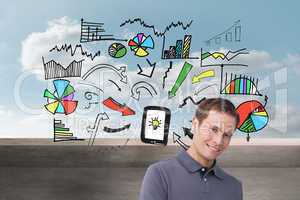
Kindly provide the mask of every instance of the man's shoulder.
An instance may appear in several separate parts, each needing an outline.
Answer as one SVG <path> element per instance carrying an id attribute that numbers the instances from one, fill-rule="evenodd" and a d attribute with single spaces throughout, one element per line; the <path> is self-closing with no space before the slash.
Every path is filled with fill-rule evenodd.
<path id="1" fill-rule="evenodd" d="M 219 169 L 221 172 L 226 181 L 234 184 L 241 185 L 242 183 L 239 179 L 229 173 L 223 169 L 219 167 Z"/>

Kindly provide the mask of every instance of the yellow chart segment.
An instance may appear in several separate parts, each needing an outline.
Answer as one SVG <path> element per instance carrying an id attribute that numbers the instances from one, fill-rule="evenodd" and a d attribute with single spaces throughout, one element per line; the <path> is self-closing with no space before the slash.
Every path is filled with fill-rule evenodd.
<path id="1" fill-rule="evenodd" d="M 149 53 L 145 50 L 142 48 L 137 48 L 136 53 L 135 54 L 140 57 L 143 57 L 148 55 Z"/>
<path id="2" fill-rule="evenodd" d="M 268 114 L 264 111 L 262 112 L 254 112 L 253 115 L 264 116 L 268 116 Z"/>
<path id="3" fill-rule="evenodd" d="M 210 55 L 215 59 L 216 59 L 220 58 L 225 59 L 225 55 L 222 53 L 219 52 L 215 52 Z"/>
<path id="4" fill-rule="evenodd" d="M 208 71 L 201 72 L 201 73 L 197 75 L 192 78 L 192 82 L 193 84 L 196 83 L 200 82 L 202 79 L 210 77 L 214 77 L 215 75 L 215 74 L 214 70 L 206 70 Z"/>
<path id="5" fill-rule="evenodd" d="M 45 106 L 46 109 L 53 114 L 54 114 L 58 106 L 59 102 L 58 101 L 54 101 L 56 102 L 50 103 L 46 105 Z"/>

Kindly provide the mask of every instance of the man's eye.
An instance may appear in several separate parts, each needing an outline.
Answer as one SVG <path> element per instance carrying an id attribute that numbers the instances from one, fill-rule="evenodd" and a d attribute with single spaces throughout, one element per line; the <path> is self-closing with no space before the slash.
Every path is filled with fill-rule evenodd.
<path id="1" fill-rule="evenodd" d="M 224 136 L 229 138 L 233 136 L 232 135 L 226 134 Z"/>
<path id="2" fill-rule="evenodd" d="M 211 129 L 214 133 L 217 133 L 218 131 L 219 130 L 215 127 Z"/>

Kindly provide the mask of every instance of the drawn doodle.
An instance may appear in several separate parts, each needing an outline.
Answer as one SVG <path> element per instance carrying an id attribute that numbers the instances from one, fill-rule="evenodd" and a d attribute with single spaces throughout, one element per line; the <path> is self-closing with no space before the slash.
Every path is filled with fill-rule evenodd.
<path id="1" fill-rule="evenodd" d="M 117 83 L 110 79 L 107 81 L 109 81 L 115 85 L 117 87 L 118 91 L 121 91 L 121 89 L 119 85 L 117 85 Z"/>
<path id="2" fill-rule="evenodd" d="M 55 92 L 51 92 L 47 89 L 45 89 L 44 94 L 43 96 L 47 98 L 47 102 L 49 103 L 44 106 L 50 113 L 54 114 L 58 113 L 67 115 L 72 113 L 76 110 L 78 102 L 79 101 L 73 101 L 75 91 L 73 87 L 73 86 L 70 85 L 70 81 L 62 79 L 58 79 L 53 81 L 53 84 L 55 88 Z"/>
<path id="3" fill-rule="evenodd" d="M 200 103 L 204 100 L 205 100 L 205 97 L 204 97 L 200 100 L 196 102 L 195 101 L 191 96 L 186 97 L 183 101 L 183 103 L 179 105 L 179 109 L 180 108 L 184 107 L 187 103 L 188 99 L 189 100 L 195 105 L 198 105 Z"/>
<path id="4" fill-rule="evenodd" d="M 127 50 L 125 46 L 123 44 L 119 43 L 114 43 L 110 45 L 108 49 L 108 52 L 111 57 L 116 58 L 121 58 L 125 56 L 127 52 Z"/>
<path id="5" fill-rule="evenodd" d="M 149 83 L 144 81 L 141 81 L 136 83 L 132 86 L 131 91 L 131 97 L 137 100 L 141 99 L 140 98 L 140 95 L 141 89 L 145 89 L 152 97 L 155 95 L 157 95 L 157 93 L 154 87 Z"/>
<path id="6" fill-rule="evenodd" d="M 196 96 L 201 92 L 213 86 L 217 86 L 217 84 L 212 84 L 210 85 L 209 85 L 200 89 L 196 91 L 195 91 L 194 95 Z"/>
<path id="7" fill-rule="evenodd" d="M 147 143 L 153 144 L 160 143 L 166 145 L 167 145 L 169 128 L 171 116 L 171 112 L 168 108 L 155 106 L 146 106 L 144 109 L 141 128 L 141 138 L 142 142 Z"/>
<path id="8" fill-rule="evenodd" d="M 150 68 L 148 67 L 143 69 L 138 63 L 137 65 L 139 69 L 139 72 L 137 74 L 148 77 L 149 78 L 151 78 L 155 69 L 156 65 L 156 62 L 155 62 L 152 64 L 149 59 L 146 59 L 147 62 L 150 67 Z"/>
<path id="9" fill-rule="evenodd" d="M 128 45 L 130 47 L 131 51 L 134 51 L 136 56 L 140 57 L 144 57 L 149 55 L 149 51 L 148 53 L 147 49 L 154 49 L 154 42 L 151 36 L 152 35 L 147 36 L 146 37 L 144 33 L 138 33 L 134 38 L 129 40 Z"/>
<path id="10" fill-rule="evenodd" d="M 104 120 L 108 120 L 109 118 L 109 117 L 105 112 L 103 113 L 99 113 L 96 118 L 93 126 L 94 127 L 88 126 L 86 129 L 88 133 L 91 133 L 88 143 L 89 146 L 94 144 L 94 141 L 100 125 L 100 122 Z"/>
<path id="11" fill-rule="evenodd" d="M 113 71 L 121 78 L 120 81 L 126 84 L 127 84 L 127 75 L 124 73 L 126 72 L 126 68 L 127 67 L 123 66 L 119 68 L 116 68 L 115 66 L 107 64 L 99 64 L 94 66 L 90 69 L 82 76 L 83 80 L 86 80 L 91 74 L 97 70 L 104 69 L 108 69 Z"/>
<path id="12" fill-rule="evenodd" d="M 45 75 L 45 80 L 57 78 L 74 77 L 79 77 L 81 76 L 82 62 L 85 60 L 83 59 L 79 61 L 75 61 L 75 60 L 70 63 L 67 68 L 65 68 L 60 64 L 53 60 L 50 61 L 46 63 L 45 64 L 44 57 L 42 57 L 44 67 Z"/>
<path id="13" fill-rule="evenodd" d="M 190 57 L 190 52 L 192 35 L 185 35 L 183 40 L 177 40 L 175 46 L 170 46 L 168 50 L 165 50 L 165 41 L 166 39 L 164 35 L 163 40 L 162 50 L 161 59 L 200 59 L 197 57 Z"/>
<path id="14" fill-rule="evenodd" d="M 121 115 L 124 116 L 135 115 L 135 111 L 129 107 L 124 104 L 121 104 L 115 100 L 111 97 L 108 98 L 103 101 L 103 104 L 107 107 L 111 109 L 119 112 L 123 114 Z"/>
<path id="15" fill-rule="evenodd" d="M 162 87 L 165 88 L 165 80 L 167 77 L 168 72 L 172 69 L 173 62 L 171 61 L 170 60 L 169 67 L 167 70 L 166 72 L 165 70 L 165 73 L 163 77 L 163 82 Z"/>
<path id="16" fill-rule="evenodd" d="M 141 26 L 152 29 L 154 34 L 155 35 L 159 37 L 164 36 L 166 32 L 168 32 L 172 27 L 176 27 L 180 26 L 183 30 L 185 30 L 190 27 L 193 21 L 194 20 L 192 20 L 184 26 L 183 22 L 179 21 L 176 23 L 172 22 L 171 24 L 167 26 L 163 32 L 160 32 L 155 29 L 154 25 L 149 25 L 144 22 L 141 18 L 136 18 L 134 19 L 129 19 L 122 23 L 120 26 L 121 27 L 127 24 L 132 24 L 138 22 Z"/>
<path id="17" fill-rule="evenodd" d="M 172 97 L 176 96 L 176 93 L 179 88 L 182 84 L 186 78 L 188 74 L 191 70 L 193 66 L 193 65 L 189 64 L 191 63 L 185 62 L 179 74 L 175 83 L 172 88 L 168 93 L 169 94 L 169 98 L 173 98 Z"/>
<path id="18" fill-rule="evenodd" d="M 201 49 L 201 58 L 199 59 L 203 60 L 207 58 L 211 57 L 215 59 L 219 59 L 220 57 L 220 59 L 230 61 L 236 57 L 240 55 L 246 54 L 250 54 L 249 53 L 246 48 L 244 48 L 234 51 L 229 50 L 226 54 L 225 54 L 221 52 L 214 52 L 212 53 L 208 52 L 202 53 L 202 47 Z"/>
<path id="19" fill-rule="evenodd" d="M 117 39 L 113 37 L 113 35 L 102 34 L 106 31 L 105 30 L 104 27 L 103 29 L 104 23 L 86 22 L 82 19 L 81 20 L 81 34 L 80 41 L 81 43 L 97 41 L 128 41 L 125 39 Z"/>
<path id="20" fill-rule="evenodd" d="M 57 44 L 54 48 L 50 49 L 50 52 L 57 50 L 55 51 L 59 52 L 63 51 L 67 52 L 70 51 L 72 57 L 73 56 L 74 56 L 77 51 L 77 49 L 81 49 L 80 50 L 81 55 L 89 58 L 93 61 L 95 57 L 100 56 L 101 52 L 99 51 L 97 51 L 93 56 L 93 53 L 89 53 L 86 51 L 84 51 L 81 44 L 78 44 L 73 48 L 71 44 L 69 45 L 65 44 L 60 47 L 59 48 Z"/>
<path id="21" fill-rule="evenodd" d="M 80 139 L 76 137 L 73 136 L 73 133 L 70 132 L 70 129 L 65 127 L 65 124 L 62 123 L 62 120 L 58 120 L 54 119 L 53 123 L 54 131 L 54 137 L 53 141 L 55 142 L 70 141 L 80 140 L 81 141 L 85 139 Z"/>
<path id="22" fill-rule="evenodd" d="M 99 94 L 92 92 L 88 91 L 84 93 L 85 100 L 86 98 L 89 102 L 88 106 L 85 107 L 85 109 L 89 109 L 93 103 L 95 106 L 95 104 L 99 104 L 100 103 L 96 101 L 95 103 L 95 101 L 93 102 L 89 101 L 93 99 L 93 96 L 99 96 Z"/>
<path id="23" fill-rule="evenodd" d="M 192 84 L 194 84 L 200 82 L 202 79 L 210 77 L 214 77 L 215 75 L 215 74 L 214 70 L 206 70 L 208 71 L 204 71 L 200 73 L 199 74 L 194 76 L 192 79 Z"/>
<path id="24" fill-rule="evenodd" d="M 205 41 L 205 43 L 209 47 L 214 40 L 214 43 L 219 45 L 220 44 L 225 41 L 226 42 L 240 42 L 241 40 L 241 27 L 240 20 L 236 20 L 233 25 L 228 28 L 224 31 L 218 34 Z"/>
<path id="25" fill-rule="evenodd" d="M 193 133 L 192 133 L 190 128 L 183 127 L 184 135 L 187 136 L 191 139 L 193 139 Z"/>
<path id="26" fill-rule="evenodd" d="M 187 150 L 190 146 L 186 144 L 181 140 L 181 136 L 174 132 L 173 133 L 173 143 L 176 143 L 180 145 L 183 149 Z"/>
<path id="27" fill-rule="evenodd" d="M 124 126 L 119 128 L 110 128 L 105 126 L 103 129 L 103 131 L 110 133 L 120 132 L 130 128 L 131 124 L 128 124 Z"/>

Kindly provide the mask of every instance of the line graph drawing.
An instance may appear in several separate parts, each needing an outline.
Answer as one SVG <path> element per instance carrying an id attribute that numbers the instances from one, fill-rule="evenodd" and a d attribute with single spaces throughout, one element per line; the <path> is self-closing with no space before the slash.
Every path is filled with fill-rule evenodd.
<path id="1" fill-rule="evenodd" d="M 49 52 L 55 51 L 59 52 L 63 51 L 67 52 L 70 51 L 72 57 L 73 56 L 74 56 L 77 51 L 77 49 L 79 49 L 82 56 L 85 56 L 89 58 L 93 61 L 96 58 L 94 57 L 100 56 L 101 52 L 99 51 L 98 50 L 95 54 L 91 53 L 87 53 L 89 52 L 83 50 L 83 48 L 81 44 L 78 44 L 74 47 L 72 47 L 72 44 L 66 45 L 68 44 L 63 44 L 65 45 L 61 45 L 61 47 L 57 47 L 59 46 L 57 45 L 48 51 L 51 51 Z"/>
<path id="2" fill-rule="evenodd" d="M 88 146 L 93 145 L 94 143 L 95 138 L 99 128 L 100 124 L 101 121 L 108 120 L 109 118 L 109 116 L 105 112 L 103 113 L 98 113 L 93 126 L 90 126 L 90 125 L 86 128 L 87 132 L 91 134 L 88 142 Z"/>
<path id="3" fill-rule="evenodd" d="M 103 131 L 110 133 L 114 133 L 123 131 L 130 128 L 131 124 L 128 124 L 124 126 L 119 128 L 110 128 L 105 126 L 103 129 Z"/>
<path id="4" fill-rule="evenodd" d="M 201 57 L 200 59 L 201 61 L 207 58 L 211 57 L 215 59 L 219 59 L 220 57 L 220 59 L 230 61 L 236 57 L 243 54 L 249 54 L 249 51 L 248 53 L 247 48 L 237 49 L 239 50 L 233 51 L 230 50 L 225 54 L 221 52 L 212 52 L 214 53 L 207 52 L 203 53 L 203 49 L 201 47 Z"/>
<path id="5" fill-rule="evenodd" d="M 179 105 L 179 109 L 180 108 L 184 107 L 187 103 L 188 99 L 189 100 L 195 105 L 197 105 L 207 98 L 204 97 L 200 100 L 196 102 L 191 96 L 189 96 L 187 97 L 183 100 L 183 103 Z"/>
<path id="6" fill-rule="evenodd" d="M 178 134 L 174 132 L 173 133 L 173 143 L 177 143 L 178 144 L 183 148 L 186 150 L 190 147 L 190 146 L 186 144 L 181 140 L 181 136 Z"/>
<path id="7" fill-rule="evenodd" d="M 126 25 L 129 24 L 139 23 L 141 26 L 147 28 L 152 29 L 154 35 L 156 35 L 158 37 L 164 36 L 166 32 L 167 32 L 172 28 L 179 27 L 179 26 L 184 30 L 185 30 L 190 27 L 193 21 L 192 19 L 189 23 L 185 24 L 183 22 L 179 21 L 177 23 L 171 22 L 171 24 L 166 27 L 163 32 L 161 32 L 155 29 L 154 25 L 149 25 L 144 22 L 141 18 L 136 18 L 134 19 L 129 19 L 123 22 L 120 26 L 121 27 Z"/>
<path id="8" fill-rule="evenodd" d="M 169 63 L 169 68 L 168 68 L 166 72 L 165 70 L 165 73 L 163 77 L 163 81 L 162 86 L 164 90 L 165 87 L 165 80 L 167 77 L 168 72 L 172 69 L 173 63 L 171 60 Z"/>
<path id="9" fill-rule="evenodd" d="M 118 91 L 121 91 L 121 89 L 119 85 L 117 85 L 117 83 L 110 79 L 107 81 L 109 81 L 115 85 L 117 87 Z"/>
<path id="10" fill-rule="evenodd" d="M 104 27 L 103 29 L 104 23 L 87 22 L 83 20 L 83 17 L 81 20 L 81 32 L 80 43 L 90 42 L 97 41 L 128 41 L 125 39 L 121 39 L 113 38 L 115 37 L 111 34 L 103 34 L 105 31 Z"/>
<path id="11" fill-rule="evenodd" d="M 157 91 L 155 89 L 150 83 L 144 81 L 140 81 L 136 83 L 132 86 L 131 91 L 131 97 L 139 101 L 140 97 L 141 89 L 145 89 L 152 97 L 155 95 L 157 95 Z"/>
<path id="12" fill-rule="evenodd" d="M 139 69 L 139 72 L 137 74 L 150 78 L 152 77 L 154 71 L 156 66 L 156 62 L 152 63 L 151 63 L 149 59 L 146 59 L 147 62 L 150 67 L 151 68 L 147 67 L 147 69 L 145 66 L 144 70 L 138 63 L 137 65 Z"/>
<path id="13" fill-rule="evenodd" d="M 125 105 L 127 104 L 122 104 L 118 102 L 111 97 L 110 97 L 106 99 L 102 102 L 103 104 L 104 105 L 112 110 L 122 113 L 122 117 L 123 116 L 135 115 L 136 114 L 134 110 L 127 106 Z"/>
<path id="14" fill-rule="evenodd" d="M 166 38 L 164 35 L 163 38 L 162 51 L 161 55 L 161 59 L 200 59 L 197 57 L 190 57 L 191 42 L 192 36 L 193 35 L 184 35 L 184 39 L 182 40 L 177 40 L 175 45 L 173 46 L 169 46 L 169 50 L 165 50 L 165 43 Z"/>
<path id="15" fill-rule="evenodd" d="M 240 42 L 241 40 L 241 33 L 242 27 L 240 23 L 240 20 L 238 20 L 234 22 L 233 25 L 232 25 L 224 31 L 220 33 L 215 35 L 209 39 L 205 41 L 205 44 L 208 46 L 212 45 L 213 41 L 215 43 L 213 44 L 218 44 L 218 45 L 225 41 L 226 42 Z"/>
<path id="16" fill-rule="evenodd" d="M 77 140 L 82 141 L 85 139 L 80 139 L 76 137 L 74 137 L 72 132 L 70 132 L 70 129 L 65 127 L 65 124 L 62 123 L 62 120 L 58 120 L 54 119 L 53 122 L 54 136 L 53 140 L 54 142 L 71 141 L 75 141 Z"/>
<path id="17" fill-rule="evenodd" d="M 116 67 L 112 65 L 108 64 L 100 64 L 96 65 L 90 69 L 82 76 L 83 80 L 86 80 L 91 74 L 97 70 L 104 69 L 108 69 L 113 71 L 121 78 L 120 81 L 126 84 L 127 84 L 127 76 L 125 72 L 126 72 L 126 66 L 122 66 L 119 68 Z"/>
<path id="18" fill-rule="evenodd" d="M 58 78 L 75 77 L 80 77 L 81 75 L 82 65 L 82 61 L 83 63 L 84 59 L 78 61 L 74 60 L 69 64 L 67 68 L 65 68 L 60 64 L 57 62 L 53 60 L 49 60 L 51 61 L 45 63 L 44 57 L 42 57 L 42 59 L 44 67 L 45 76 L 45 80 Z"/>

